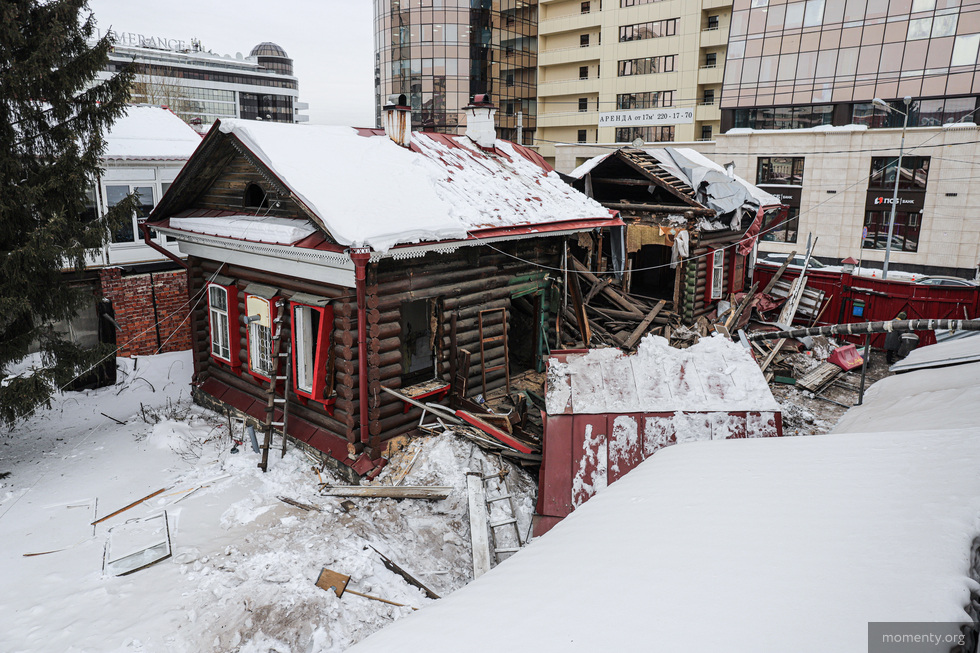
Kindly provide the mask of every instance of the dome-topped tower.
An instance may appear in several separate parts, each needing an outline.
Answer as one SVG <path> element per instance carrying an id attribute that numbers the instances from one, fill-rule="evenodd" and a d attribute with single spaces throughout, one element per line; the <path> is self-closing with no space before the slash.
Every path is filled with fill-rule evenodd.
<path id="1" fill-rule="evenodd" d="M 269 42 L 264 42 L 257 45 L 251 50 L 250 55 L 256 57 L 259 64 L 267 69 L 282 74 L 293 75 L 293 63 L 282 47 L 275 43 Z"/>

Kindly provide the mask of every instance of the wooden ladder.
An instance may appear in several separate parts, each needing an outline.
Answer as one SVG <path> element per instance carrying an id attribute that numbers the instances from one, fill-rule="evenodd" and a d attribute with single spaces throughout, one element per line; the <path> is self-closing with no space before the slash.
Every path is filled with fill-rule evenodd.
<path id="1" fill-rule="evenodd" d="M 287 439 L 286 430 L 286 423 L 288 419 L 288 405 L 285 397 L 289 387 L 290 377 L 290 364 L 291 346 L 288 342 L 284 351 L 282 347 L 282 325 L 285 301 L 279 298 L 276 303 L 276 316 L 273 321 L 273 330 L 270 354 L 273 368 L 270 372 L 269 385 L 267 392 L 267 404 L 265 410 L 265 418 L 263 426 L 265 434 L 262 450 L 262 458 L 258 466 L 263 472 L 267 471 L 269 454 L 275 429 L 280 428 L 283 436 L 282 449 L 282 456 L 285 456 Z M 284 380 L 284 389 L 282 397 L 277 396 L 277 388 L 280 380 Z M 282 421 L 275 421 L 275 412 L 278 406 L 282 408 Z"/>
<path id="2" fill-rule="evenodd" d="M 524 545 L 517 522 L 513 497 L 507 479 L 509 471 L 504 466 L 502 460 L 498 455 L 499 467 L 500 471 L 494 474 L 481 476 L 485 485 L 485 489 L 489 526 L 492 542 L 492 550 L 496 564 L 502 563 L 501 554 L 511 555 L 521 549 Z M 509 527 L 513 528 L 517 543 L 516 547 L 501 547 L 496 529 Z M 494 522 L 492 515 L 492 504 L 507 501 L 506 505 L 510 512 Z M 497 487 L 489 487 L 488 484 L 493 484 Z"/>
<path id="3" fill-rule="evenodd" d="M 509 372 L 509 355 L 507 321 L 507 312 L 506 308 L 480 310 L 479 316 L 480 357 L 483 395 L 485 400 L 487 395 L 487 373 L 501 369 L 505 370 L 506 390 L 508 396 L 511 391 Z M 502 341 L 504 348 L 504 364 L 486 368 L 486 344 Z M 493 313 L 501 313 L 503 332 L 501 336 L 485 337 L 484 328 L 484 315 Z"/>

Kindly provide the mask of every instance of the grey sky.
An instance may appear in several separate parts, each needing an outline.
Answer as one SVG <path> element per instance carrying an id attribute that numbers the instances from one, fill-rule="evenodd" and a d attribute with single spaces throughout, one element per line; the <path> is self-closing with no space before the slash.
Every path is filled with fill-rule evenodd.
<path id="1" fill-rule="evenodd" d="M 299 81 L 300 101 L 309 102 L 310 123 L 374 126 L 373 13 L 372 0 L 236 0 L 219 3 L 212 0 L 169 0 L 166 4 L 141 0 L 88 0 L 100 28 L 185 40 L 198 37 L 205 48 L 219 54 L 248 54 L 252 47 L 263 41 L 278 43 L 294 61 L 294 73 Z"/>

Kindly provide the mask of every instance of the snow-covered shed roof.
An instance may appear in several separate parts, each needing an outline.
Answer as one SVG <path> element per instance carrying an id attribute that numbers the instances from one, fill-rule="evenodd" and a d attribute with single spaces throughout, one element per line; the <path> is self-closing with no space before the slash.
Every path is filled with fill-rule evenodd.
<path id="1" fill-rule="evenodd" d="M 373 635 L 348 650 L 354 653 L 471 651 L 725 651 L 733 653 L 790 650 L 806 653 L 867 653 L 869 622 L 971 622 L 965 608 L 977 583 L 968 576 L 980 502 L 980 436 L 973 430 L 899 432 L 712 441 L 676 445 L 663 450 L 599 493 L 544 536 L 468 586 Z"/>
<path id="2" fill-rule="evenodd" d="M 236 139 L 284 184 L 318 224 L 341 246 L 369 247 L 382 252 L 398 244 L 478 238 L 493 230 L 520 230 L 512 233 L 531 233 L 557 230 L 557 225 L 581 229 L 617 222 L 609 210 L 564 183 L 536 153 L 507 141 L 497 140 L 492 150 L 482 149 L 466 137 L 432 133 L 413 133 L 411 150 L 398 145 L 378 130 L 358 130 L 346 127 L 289 124 L 223 119 L 212 128 Z"/>
<path id="3" fill-rule="evenodd" d="M 892 366 L 891 370 L 895 372 L 904 372 L 926 368 L 945 367 L 980 361 L 980 333 L 966 331 L 967 337 L 956 338 L 915 349 L 905 358 Z"/>
<path id="4" fill-rule="evenodd" d="M 697 198 L 703 205 L 716 211 L 719 215 L 728 213 L 739 208 L 757 209 L 761 207 L 776 207 L 782 203 L 778 198 L 733 173 L 729 173 L 726 169 L 694 149 L 665 147 L 663 148 L 645 148 L 641 150 L 656 160 L 663 169 L 697 191 Z M 568 175 L 579 180 L 614 153 L 606 153 L 592 158 L 582 164 Z"/>
<path id="5" fill-rule="evenodd" d="M 547 409 L 548 415 L 573 414 L 700 412 L 767 412 L 780 410 L 759 367 L 744 348 L 721 336 L 701 339 L 699 343 L 687 349 L 672 348 L 664 338 L 650 335 L 644 338 L 635 354 L 627 355 L 617 348 L 594 349 L 582 354 L 557 354 L 549 359 Z"/>
<path id="6" fill-rule="evenodd" d="M 129 106 L 124 115 L 113 124 L 106 137 L 107 147 L 104 158 L 108 160 L 187 160 L 201 142 L 201 136 L 192 128 L 169 109 L 155 106 Z"/>

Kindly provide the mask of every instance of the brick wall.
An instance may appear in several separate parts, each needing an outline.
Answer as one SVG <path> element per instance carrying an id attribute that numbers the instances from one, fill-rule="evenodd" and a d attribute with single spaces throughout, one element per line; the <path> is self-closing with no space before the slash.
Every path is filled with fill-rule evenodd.
<path id="1" fill-rule="evenodd" d="M 187 318 L 189 310 L 186 271 L 182 270 L 123 276 L 121 268 L 105 268 L 100 273 L 101 289 L 103 296 L 111 300 L 115 311 L 115 319 L 122 329 L 117 333 L 118 355 L 144 355 L 191 349 L 190 325 Z"/>

